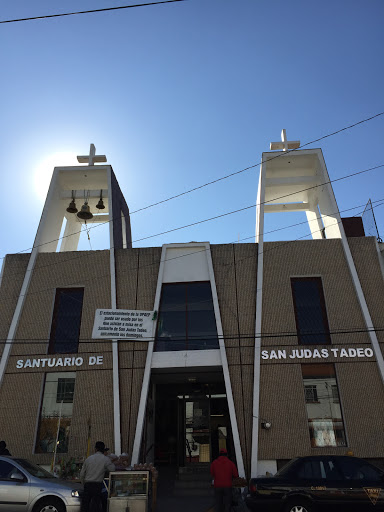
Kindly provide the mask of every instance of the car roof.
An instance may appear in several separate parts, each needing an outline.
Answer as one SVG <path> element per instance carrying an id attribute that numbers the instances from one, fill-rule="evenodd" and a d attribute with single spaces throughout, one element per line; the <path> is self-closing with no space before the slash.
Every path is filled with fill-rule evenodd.
<path id="1" fill-rule="evenodd" d="M 335 458 L 340 459 L 346 459 L 350 460 L 351 459 L 364 460 L 363 458 L 355 457 L 357 456 L 343 455 L 333 455 L 325 454 L 323 455 L 311 455 L 307 456 L 297 457 L 296 460 L 313 459 Z"/>

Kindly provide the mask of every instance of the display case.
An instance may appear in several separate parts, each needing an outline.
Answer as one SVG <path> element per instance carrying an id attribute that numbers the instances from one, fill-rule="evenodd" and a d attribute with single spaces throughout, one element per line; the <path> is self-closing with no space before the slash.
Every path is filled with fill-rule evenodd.
<path id="1" fill-rule="evenodd" d="M 149 471 L 117 471 L 110 473 L 108 495 L 108 512 L 148 512 L 148 499 L 150 487 L 150 475 Z"/>

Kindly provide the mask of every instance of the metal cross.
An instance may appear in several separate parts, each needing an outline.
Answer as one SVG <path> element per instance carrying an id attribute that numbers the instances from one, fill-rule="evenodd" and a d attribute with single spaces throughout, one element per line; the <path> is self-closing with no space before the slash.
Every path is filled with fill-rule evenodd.
<path id="1" fill-rule="evenodd" d="M 271 142 L 270 145 L 270 149 L 273 150 L 279 150 L 288 151 L 288 149 L 296 149 L 300 147 L 300 141 L 287 141 L 286 131 L 284 128 L 281 133 L 281 138 L 282 142 Z"/>
<path id="2" fill-rule="evenodd" d="M 86 163 L 90 166 L 94 165 L 95 162 L 107 162 L 106 156 L 104 155 L 96 155 L 96 150 L 95 146 L 91 142 L 90 147 L 90 151 L 89 155 L 85 156 L 77 156 L 77 159 L 79 163 Z"/>

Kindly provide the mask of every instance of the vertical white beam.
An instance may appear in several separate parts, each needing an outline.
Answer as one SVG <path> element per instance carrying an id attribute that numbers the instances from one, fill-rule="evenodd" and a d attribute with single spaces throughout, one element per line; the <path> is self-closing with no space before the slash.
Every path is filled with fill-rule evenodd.
<path id="1" fill-rule="evenodd" d="M 7 256 L 6 255 L 3 259 L 1 267 L 0 276 L 0 287 L 1 289 L 2 280 L 4 272 L 6 259 Z"/>
<path id="2" fill-rule="evenodd" d="M 113 395 L 114 417 L 114 450 L 117 455 L 121 455 L 121 430 L 120 407 L 119 369 L 119 360 L 118 343 L 117 339 L 112 339 L 112 355 L 113 377 Z M 112 186 L 111 167 L 108 168 L 108 193 L 109 215 L 110 257 L 111 296 L 111 308 L 116 310 L 117 304 L 116 276 L 115 259 L 115 253 L 113 231 L 113 221 Z"/>
<path id="3" fill-rule="evenodd" d="M 254 378 L 253 401 L 253 406 L 252 439 L 251 462 L 251 477 L 256 477 L 258 473 L 258 449 L 259 423 L 260 389 L 260 369 L 261 343 L 262 321 L 262 304 L 263 282 L 264 221 L 265 182 L 266 164 L 261 164 L 260 173 L 257 204 L 257 212 L 256 241 L 258 245 L 257 276 L 256 305 L 255 332 L 254 357 Z"/>
<path id="4" fill-rule="evenodd" d="M 322 224 L 321 217 L 320 213 L 318 209 L 318 203 L 317 198 L 311 203 L 311 210 L 306 211 L 307 221 L 309 225 L 313 239 L 323 239 L 322 231 L 324 226 Z"/>
<path id="5" fill-rule="evenodd" d="M 245 477 L 245 471 L 242 453 L 239 433 L 234 402 L 227 360 L 220 313 L 214 273 L 209 242 L 203 245 L 205 245 L 211 284 L 214 309 L 216 321 L 217 331 L 219 338 L 219 345 L 224 379 L 231 424 L 232 433 L 235 451 L 238 472 L 240 477 Z"/>
<path id="6" fill-rule="evenodd" d="M 63 237 L 60 248 L 60 252 L 77 251 L 80 235 L 82 224 L 75 219 L 77 219 L 76 214 L 72 214 L 71 217 L 66 219 L 66 224 Z"/>

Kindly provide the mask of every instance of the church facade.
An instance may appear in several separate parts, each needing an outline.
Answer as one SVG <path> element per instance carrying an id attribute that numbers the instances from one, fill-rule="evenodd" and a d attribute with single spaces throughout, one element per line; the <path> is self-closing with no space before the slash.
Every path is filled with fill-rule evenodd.
<path id="1" fill-rule="evenodd" d="M 338 211 L 321 150 L 299 150 L 299 142 L 289 143 L 283 130 L 282 141 L 263 154 L 259 184 L 256 243 L 212 245 L 208 242 L 177 243 L 148 248 L 132 248 L 128 208 L 113 171 L 92 148 L 85 166 L 55 168 L 32 253 L 7 255 L 2 267 L 0 313 L 0 432 L 13 454 L 47 466 L 60 457 L 82 459 L 95 441 L 101 439 L 116 453 L 127 453 L 132 461 L 183 466 L 210 462 L 225 447 L 244 477 L 273 472 L 294 456 L 353 453 L 382 465 L 384 461 L 384 351 L 383 266 L 382 245 L 373 237 L 366 237 L 358 218 L 343 222 Z M 313 239 L 265 243 L 263 233 L 266 213 L 305 211 Z M 110 222 L 110 250 L 77 251 L 79 222 Z M 80 213 L 75 206 L 76 191 L 88 190 Z M 57 244 L 64 217 L 66 226 L 59 252 Z"/>

